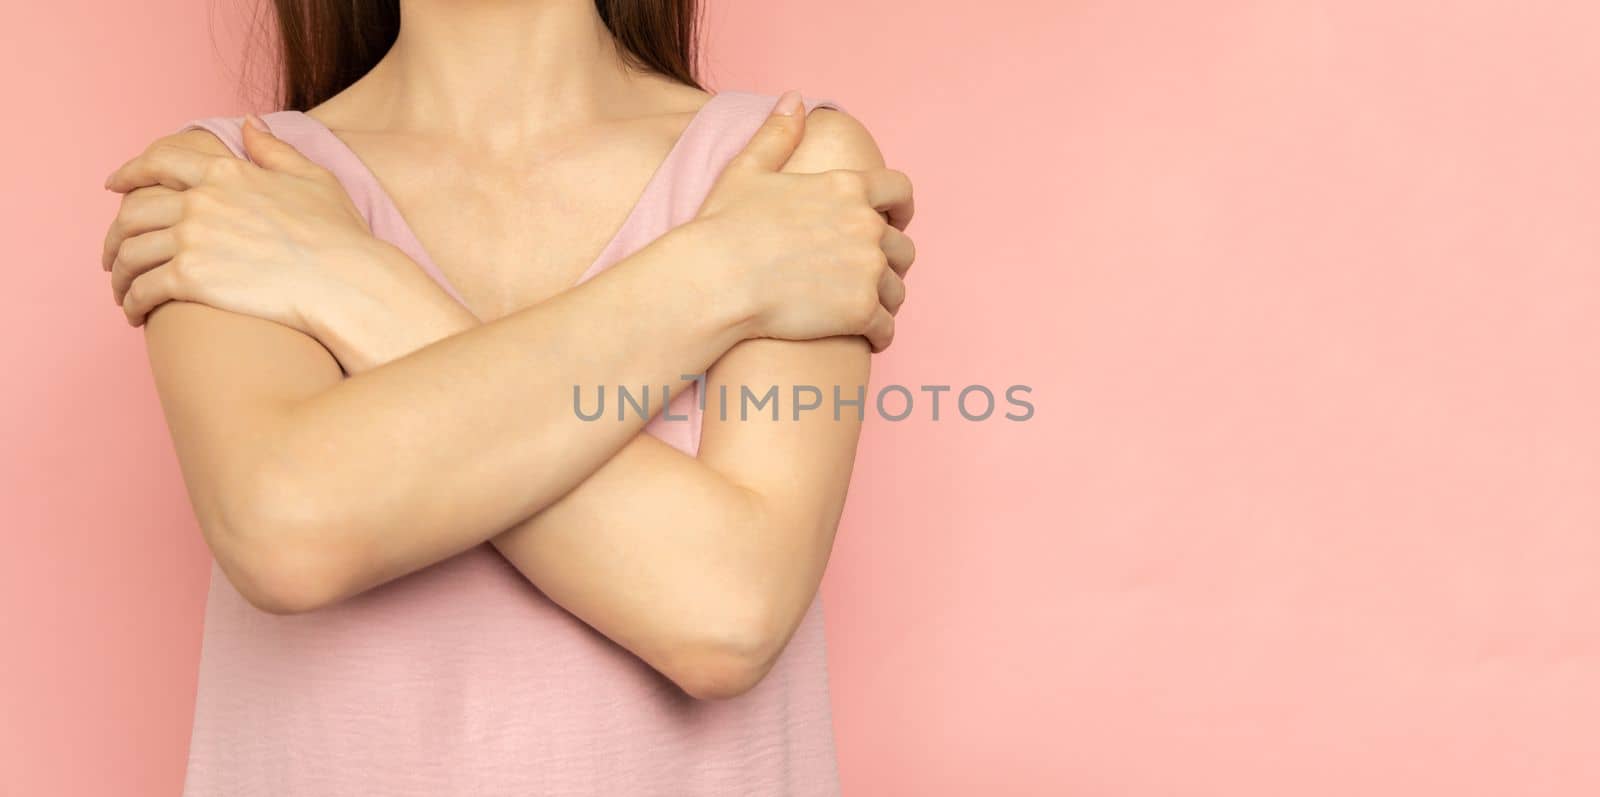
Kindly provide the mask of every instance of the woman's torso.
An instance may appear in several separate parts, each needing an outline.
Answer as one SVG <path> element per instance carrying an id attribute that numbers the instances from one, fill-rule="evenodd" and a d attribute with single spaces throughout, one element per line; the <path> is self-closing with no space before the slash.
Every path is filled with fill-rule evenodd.
<path id="1" fill-rule="evenodd" d="M 546 599 L 489 546 L 485 545 L 326 610 L 287 618 L 258 612 L 214 569 L 208 606 L 186 793 L 193 795 L 320 795 L 837 794 L 837 787 L 820 605 L 815 602 L 770 675 L 751 692 L 728 701 L 696 701 L 638 660 Z M 486 160 L 407 176 L 393 148 L 355 146 L 372 159 L 372 169 L 322 123 L 294 111 L 265 116 L 274 133 L 337 174 L 378 236 L 392 242 L 479 315 L 489 319 L 545 298 L 608 267 L 693 215 L 717 174 L 767 116 L 773 97 L 723 92 L 691 116 L 679 137 L 609 158 L 597 149 L 572 159 L 615 174 L 582 189 L 558 154 L 487 187 L 474 184 Z M 646 431 L 692 455 L 699 449 L 699 412 L 692 393 L 677 397 L 673 413 L 690 421 L 653 420 Z M 238 119 L 196 121 L 240 154 Z M 496 200 L 525 177 L 532 186 L 524 198 Z M 383 190 L 375 170 L 397 185 L 396 197 Z M 470 223 L 448 219 L 451 212 L 476 216 Z"/>

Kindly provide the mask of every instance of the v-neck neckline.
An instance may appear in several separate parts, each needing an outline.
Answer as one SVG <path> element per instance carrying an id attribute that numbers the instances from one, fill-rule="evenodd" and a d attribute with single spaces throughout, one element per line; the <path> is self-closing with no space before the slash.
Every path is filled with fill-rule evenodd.
<path id="1" fill-rule="evenodd" d="M 321 121 L 301 111 L 292 111 L 335 146 L 347 159 L 374 204 L 372 215 L 386 214 L 394 220 L 392 233 L 400 239 L 390 242 L 412 254 L 418 265 L 464 308 L 477 317 L 462 295 L 438 266 L 388 191 L 371 168 L 338 134 Z M 598 252 L 595 258 L 568 288 L 581 284 L 599 272 L 606 256 L 636 223 L 644 208 L 651 205 L 657 194 L 667 189 L 672 167 L 694 132 L 706 116 L 708 110 L 722 94 L 712 94 L 702 106 L 696 110 L 655 169 L 619 226 Z"/>

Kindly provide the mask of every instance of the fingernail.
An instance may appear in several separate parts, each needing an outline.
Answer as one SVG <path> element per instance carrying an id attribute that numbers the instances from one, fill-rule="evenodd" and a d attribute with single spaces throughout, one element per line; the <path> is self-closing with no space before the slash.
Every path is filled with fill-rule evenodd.
<path id="1" fill-rule="evenodd" d="M 794 90 L 789 90 L 782 94 L 778 100 L 775 107 L 774 112 L 779 115 L 786 116 L 791 116 L 796 114 L 802 105 L 802 101 L 800 93 Z"/>
<path id="2" fill-rule="evenodd" d="M 254 114 L 246 114 L 245 119 L 246 123 L 258 130 L 262 132 L 271 132 L 261 119 Z"/>

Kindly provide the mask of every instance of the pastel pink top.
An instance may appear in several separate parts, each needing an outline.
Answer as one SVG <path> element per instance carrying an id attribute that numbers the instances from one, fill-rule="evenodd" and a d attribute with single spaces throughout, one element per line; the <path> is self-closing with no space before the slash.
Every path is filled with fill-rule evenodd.
<path id="1" fill-rule="evenodd" d="M 324 610 L 297 616 L 276 616 L 254 609 L 215 568 L 206 613 L 196 710 L 184 794 L 209 797 L 583 795 L 833 795 L 839 792 L 828 690 L 820 599 L 815 601 L 771 673 L 753 691 L 726 701 L 693 700 L 647 665 L 548 600 L 487 544 Z M 717 175 L 772 111 L 774 97 L 726 92 L 715 95 L 692 119 L 619 230 L 580 280 L 587 279 L 694 216 Z M 300 112 L 284 111 L 262 117 L 273 132 L 334 173 L 366 216 L 375 235 L 392 242 L 459 299 L 370 171 L 332 131 Z M 692 392 L 675 398 L 672 414 L 690 421 L 656 418 L 645 431 L 692 455 L 698 451 L 702 415 Z M 210 131 L 243 158 L 240 119 L 209 118 L 188 125 Z"/>

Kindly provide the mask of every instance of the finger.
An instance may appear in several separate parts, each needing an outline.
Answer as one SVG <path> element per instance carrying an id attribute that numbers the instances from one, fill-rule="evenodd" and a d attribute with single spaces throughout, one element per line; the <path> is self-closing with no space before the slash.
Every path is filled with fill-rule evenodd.
<path id="1" fill-rule="evenodd" d="M 893 317 L 885 308 L 879 307 L 867 328 L 862 334 L 868 340 L 873 352 L 880 352 L 886 349 L 892 344 L 894 336 L 895 322 Z"/>
<path id="2" fill-rule="evenodd" d="M 128 238 L 162 228 L 171 226 L 181 219 L 183 211 L 182 193 L 162 186 L 151 186 L 124 195 L 119 211 L 109 227 L 103 243 L 102 264 L 104 270 L 110 270 L 121 245 Z"/>
<path id="3" fill-rule="evenodd" d="M 131 284 L 140 276 L 170 261 L 177 251 L 175 235 L 170 228 L 164 228 L 126 239 L 120 248 L 111 270 L 113 295 L 116 303 L 122 304 Z"/>
<path id="4" fill-rule="evenodd" d="M 904 303 L 906 296 L 906 287 L 902 278 L 892 270 L 884 269 L 878 285 L 878 293 L 880 306 L 892 315 L 896 315 Z"/>
<path id="5" fill-rule="evenodd" d="M 893 272 L 903 278 L 915 260 L 916 254 L 914 243 L 910 237 L 900 230 L 892 226 L 885 226 L 883 236 L 880 242 L 880 247 L 884 253 Z"/>
<path id="6" fill-rule="evenodd" d="M 176 190 L 185 190 L 201 183 L 205 178 L 213 162 L 223 158 L 233 159 L 233 155 L 221 156 L 173 145 L 157 145 L 119 168 L 106 180 L 106 188 L 119 193 L 125 193 L 143 187 L 161 185 Z"/>
<path id="7" fill-rule="evenodd" d="M 261 119 L 252 114 L 247 117 L 243 129 L 243 141 L 245 150 L 252 161 L 265 168 L 308 177 L 322 175 L 323 168 L 307 158 L 296 148 L 275 136 Z"/>
<path id="8" fill-rule="evenodd" d="M 781 96 L 766 120 L 735 160 L 740 167 L 774 172 L 780 170 L 792 155 L 804 137 L 805 117 L 803 110 L 803 102 L 799 93 L 791 90 Z"/>
<path id="9" fill-rule="evenodd" d="M 886 214 L 890 225 L 899 230 L 905 230 L 914 214 L 913 188 L 910 180 L 904 173 L 889 169 L 876 169 L 864 173 L 868 202 L 876 209 Z"/>
<path id="10" fill-rule="evenodd" d="M 142 325 L 151 311 L 168 301 L 181 298 L 178 293 L 178 282 L 173 265 L 167 264 L 153 269 L 136 278 L 121 302 L 129 325 L 136 326 Z"/>

